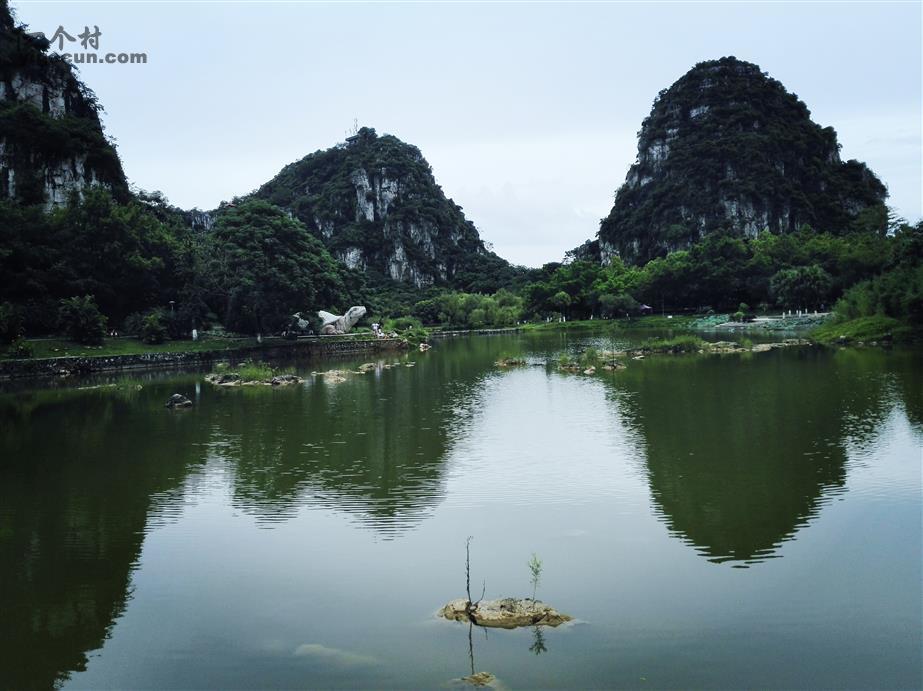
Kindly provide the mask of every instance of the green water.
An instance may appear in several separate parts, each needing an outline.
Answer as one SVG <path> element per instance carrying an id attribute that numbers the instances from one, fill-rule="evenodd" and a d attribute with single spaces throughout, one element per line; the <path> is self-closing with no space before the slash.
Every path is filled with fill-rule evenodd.
<path id="1" fill-rule="evenodd" d="M 560 373 L 546 363 L 565 351 L 612 345 L 610 337 L 552 334 L 486 337 L 439 342 L 431 351 L 383 359 L 400 365 L 333 384 L 309 377 L 304 386 L 281 390 L 211 388 L 196 373 L 139 375 L 137 385 L 78 390 L 115 381 L 115 377 L 10 389 L 0 395 L 0 688 L 439 688 L 474 670 L 492 672 L 507 688 L 857 688 L 920 688 L 921 680 L 921 445 L 923 441 L 923 355 L 913 351 L 792 349 L 744 356 L 664 356 L 629 362 L 628 370 L 591 376 Z M 545 563 L 538 594 L 577 620 L 558 629 L 472 632 L 465 625 L 434 618 L 440 605 L 464 594 L 464 543 L 472 535 L 472 580 L 491 597 L 531 595 L 527 560 L 536 551 Z M 175 391 L 194 399 L 193 409 L 168 412 L 162 404 Z M 496 358 L 522 354 L 530 365 L 503 371 L 494 366 Z M 326 368 L 355 366 L 359 361 L 321 364 Z M 306 374 L 319 363 L 295 363 Z"/>

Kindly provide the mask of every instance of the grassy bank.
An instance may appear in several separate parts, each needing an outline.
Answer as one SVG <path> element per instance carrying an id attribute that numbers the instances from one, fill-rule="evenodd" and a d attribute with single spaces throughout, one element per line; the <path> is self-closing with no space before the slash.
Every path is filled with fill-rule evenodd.
<path id="1" fill-rule="evenodd" d="M 832 321 L 824 324 L 811 332 L 810 337 L 817 342 L 828 344 L 842 342 L 856 343 L 887 342 L 906 342 L 923 340 L 923 329 L 909 325 L 896 319 L 884 316 L 871 316 L 845 321 Z"/>
<path id="2" fill-rule="evenodd" d="M 600 329 L 690 329 L 697 318 L 693 316 L 673 316 L 672 318 L 656 315 L 617 319 L 574 320 L 565 322 L 547 322 L 523 324 L 520 328 L 525 331 L 563 330 L 574 331 Z"/>

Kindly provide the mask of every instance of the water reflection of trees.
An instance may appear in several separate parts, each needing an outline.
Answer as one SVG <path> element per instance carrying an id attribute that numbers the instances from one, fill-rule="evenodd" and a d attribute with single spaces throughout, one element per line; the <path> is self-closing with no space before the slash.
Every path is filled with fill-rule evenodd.
<path id="1" fill-rule="evenodd" d="M 414 367 L 400 366 L 363 375 L 350 375 L 345 382 L 331 384 L 317 377 L 305 389 L 296 391 L 220 391 L 222 416 L 212 422 L 212 440 L 221 444 L 219 456 L 233 468 L 235 505 L 258 516 L 264 524 L 286 519 L 305 506 L 321 506 L 346 512 L 384 536 L 392 536 L 415 526 L 441 501 L 444 491 L 445 453 L 451 437 L 460 429 L 456 411 L 476 392 L 490 358 L 464 349 L 453 349 L 443 357 L 421 358 Z"/>
<path id="2" fill-rule="evenodd" d="M 669 529 L 696 547 L 712 562 L 735 561 L 737 566 L 773 556 L 779 546 L 815 516 L 822 505 L 843 489 L 846 475 L 846 444 L 873 438 L 894 402 L 889 394 L 890 380 L 904 382 L 913 376 L 902 361 L 896 363 L 879 353 L 863 354 L 846 362 L 837 361 L 835 352 L 810 350 L 776 352 L 747 358 L 653 358 L 614 377 L 614 386 L 629 393 L 631 404 L 622 408 L 629 422 L 642 433 L 646 448 L 646 468 L 652 497 Z"/>
<path id="3" fill-rule="evenodd" d="M 5 663 L 0 666 L 0 688 L 49 688 L 87 667 L 87 652 L 100 648 L 130 599 L 131 574 L 140 555 L 144 536 L 155 524 L 181 514 L 190 481 L 211 460 L 225 460 L 232 471 L 234 502 L 263 520 L 284 519 L 304 505 L 322 505 L 355 514 L 386 535 L 410 527 L 440 500 L 445 447 L 460 408 L 496 355 L 496 344 L 446 350 L 447 357 L 424 358 L 416 366 L 357 377 L 337 386 L 318 384 L 304 390 L 216 391 L 203 387 L 193 410 L 165 411 L 162 402 L 177 389 L 192 396 L 198 376 L 147 381 L 141 390 L 131 385 L 87 391 L 68 389 L 26 390 L 0 396 L 0 639 Z"/>
<path id="4" fill-rule="evenodd" d="M 187 471 L 189 459 L 181 450 L 192 446 L 197 434 L 194 425 L 174 417 L 149 418 L 147 406 L 134 397 L 108 391 L 85 393 L 47 391 L 20 395 L 19 406 L 7 398 L 0 406 L 0 634 L 4 662 L 0 667 L 0 688 L 49 688 L 87 665 L 87 652 L 101 647 L 111 627 L 128 602 L 131 570 L 139 555 L 154 495 L 179 486 Z M 164 440 L 166 448 L 147 443 L 153 437 Z M 116 424 L 120 433 L 111 433 Z"/>

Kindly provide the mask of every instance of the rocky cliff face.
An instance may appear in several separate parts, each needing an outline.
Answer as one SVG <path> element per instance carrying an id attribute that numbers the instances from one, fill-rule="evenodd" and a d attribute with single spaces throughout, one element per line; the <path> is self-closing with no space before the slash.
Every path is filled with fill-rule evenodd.
<path id="1" fill-rule="evenodd" d="M 339 146 L 312 154 L 286 167 L 272 180 L 261 187 L 255 195 L 289 210 L 320 238 L 334 255 L 348 266 L 420 287 L 439 283 L 450 284 L 477 259 L 504 263 L 485 248 L 474 225 L 466 220 L 460 207 L 447 198 L 436 182 L 429 166 L 418 149 L 389 135 L 378 136 L 373 129 L 365 128 Z"/>
<path id="2" fill-rule="evenodd" d="M 610 215 L 602 221 L 598 236 L 600 258 L 605 261 L 616 255 L 630 263 L 642 263 L 653 257 L 690 246 L 708 232 L 722 229 L 751 238 L 763 232 L 785 233 L 805 224 L 828 232 L 846 232 L 862 211 L 881 205 L 887 194 L 883 185 L 865 165 L 856 161 L 841 162 L 835 130 L 814 124 L 804 103 L 755 65 L 730 57 L 698 64 L 668 89 L 660 92 L 639 133 L 638 154 L 617 194 Z"/>
<path id="3" fill-rule="evenodd" d="M 72 192 L 79 194 L 88 187 L 102 185 L 118 193 L 126 191 L 127 187 L 119 159 L 114 149 L 104 136 L 95 97 L 77 78 L 72 67 L 64 60 L 48 53 L 48 42 L 44 38 L 31 36 L 21 27 L 16 26 L 6 0 L 0 0 L 0 199 L 11 199 L 27 204 L 42 204 L 47 209 L 66 203 Z"/>

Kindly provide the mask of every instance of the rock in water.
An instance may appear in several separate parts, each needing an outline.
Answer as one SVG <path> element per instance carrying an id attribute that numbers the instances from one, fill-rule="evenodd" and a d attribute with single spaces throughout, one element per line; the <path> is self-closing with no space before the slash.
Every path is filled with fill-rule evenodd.
<path id="1" fill-rule="evenodd" d="M 236 373 L 231 372 L 229 373 L 219 373 L 206 375 L 205 380 L 210 383 L 222 386 L 236 386 L 241 384 L 241 377 Z"/>
<path id="2" fill-rule="evenodd" d="M 461 681 L 472 686 L 482 687 L 491 686 L 496 679 L 494 675 L 489 672 L 485 672 L 481 671 L 461 678 Z"/>
<path id="3" fill-rule="evenodd" d="M 272 377 L 269 383 L 273 386 L 281 386 L 299 384 L 303 382 L 301 378 L 293 374 L 283 374 Z"/>
<path id="4" fill-rule="evenodd" d="M 539 625 L 555 627 L 565 622 L 572 620 L 571 616 L 557 612 L 553 607 L 542 602 L 529 599 L 504 598 L 490 601 L 482 601 L 469 611 L 467 599 L 454 600 L 443 607 L 439 614 L 447 619 L 458 621 L 470 621 L 478 626 L 509 629 Z"/>
<path id="5" fill-rule="evenodd" d="M 181 394 L 175 393 L 170 397 L 165 405 L 165 407 L 172 409 L 177 408 L 182 408 L 191 407 L 193 404 L 191 400 Z"/>

